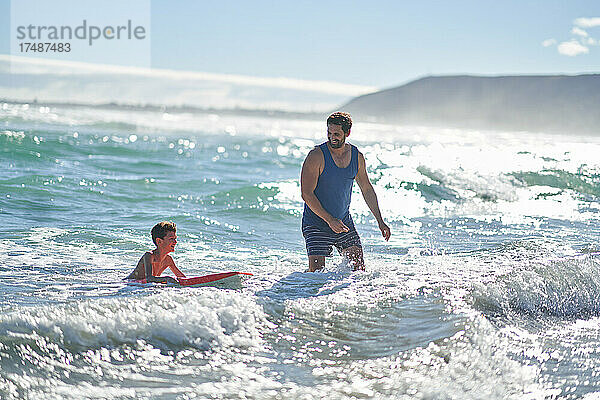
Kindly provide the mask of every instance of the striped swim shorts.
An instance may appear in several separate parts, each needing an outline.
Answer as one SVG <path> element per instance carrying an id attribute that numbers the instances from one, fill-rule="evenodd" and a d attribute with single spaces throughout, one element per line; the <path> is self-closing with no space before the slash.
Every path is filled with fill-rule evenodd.
<path id="1" fill-rule="evenodd" d="M 334 245 L 340 252 L 343 250 L 353 246 L 362 247 L 361 242 L 351 218 L 349 222 L 343 221 L 349 229 L 349 232 L 335 233 L 328 227 L 322 227 L 314 225 L 307 225 L 303 224 L 302 231 L 306 244 L 307 252 L 309 256 L 331 256 Z"/>

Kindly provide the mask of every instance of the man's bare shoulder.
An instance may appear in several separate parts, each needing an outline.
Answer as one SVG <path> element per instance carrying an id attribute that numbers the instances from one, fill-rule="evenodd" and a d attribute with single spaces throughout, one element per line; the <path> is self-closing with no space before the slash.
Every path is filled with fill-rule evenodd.
<path id="1" fill-rule="evenodd" d="M 322 151 L 320 147 L 316 146 L 312 149 L 311 149 L 306 158 L 305 162 L 319 165 L 324 162 L 324 156 Z"/>
<path id="2" fill-rule="evenodd" d="M 320 175 L 324 168 L 325 161 L 323 153 L 321 149 L 317 145 L 309 152 L 304 162 L 303 167 L 303 176 L 305 172 L 311 172 Z"/>
<path id="3" fill-rule="evenodd" d="M 363 180 L 369 178 L 366 178 L 366 162 L 363 154 L 357 149 L 357 157 L 358 169 L 356 177 L 359 184 L 360 185 Z"/>
<path id="4" fill-rule="evenodd" d="M 352 147 L 356 149 L 357 153 L 357 155 L 360 157 L 358 158 L 363 157 L 364 159 L 364 156 L 360 149 L 356 146 L 352 144 L 349 144 L 350 147 L 352 148 Z"/>
<path id="5" fill-rule="evenodd" d="M 363 162 L 364 164 L 365 160 L 363 153 L 359 150 L 357 149 L 358 160 Z"/>

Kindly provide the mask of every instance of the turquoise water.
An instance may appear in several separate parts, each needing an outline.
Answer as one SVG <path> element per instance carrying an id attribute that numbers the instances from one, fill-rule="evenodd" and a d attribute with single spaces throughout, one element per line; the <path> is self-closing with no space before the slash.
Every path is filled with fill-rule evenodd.
<path id="1" fill-rule="evenodd" d="M 351 209 L 364 245 L 367 271 L 353 273 L 340 257 L 332 257 L 323 273 L 305 273 L 307 262 L 300 227 L 302 207 L 298 179 L 302 161 L 311 148 L 325 140 L 325 122 L 208 114 L 173 114 L 151 111 L 4 104 L 0 104 L 0 393 L 1 398 L 457 398 L 592 398 L 600 389 L 600 287 L 597 237 L 600 225 L 600 138 L 520 132 L 486 132 L 356 123 L 349 140 L 363 151 L 384 217 L 394 233 L 390 241 L 384 242 L 356 186 Z M 165 219 L 177 222 L 179 242 L 173 258 L 187 276 L 234 270 L 254 273 L 241 289 L 139 287 L 122 282 L 144 251 L 151 247 L 150 228 Z"/>

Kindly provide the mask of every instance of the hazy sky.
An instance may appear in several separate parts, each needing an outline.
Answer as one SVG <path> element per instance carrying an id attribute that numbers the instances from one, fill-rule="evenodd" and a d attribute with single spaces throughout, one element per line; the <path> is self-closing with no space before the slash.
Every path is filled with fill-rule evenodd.
<path id="1" fill-rule="evenodd" d="M 351 84 L 384 87 L 394 86 L 425 75 L 458 74 L 532 74 L 600 72 L 600 1 L 370 1 L 191 1 L 151 0 L 151 64 L 153 68 L 173 69 L 264 77 L 283 77 L 312 80 L 334 81 Z M 10 0 L 0 0 L 0 53 L 9 54 Z M 103 2 L 90 2 L 95 7 L 106 7 Z"/>

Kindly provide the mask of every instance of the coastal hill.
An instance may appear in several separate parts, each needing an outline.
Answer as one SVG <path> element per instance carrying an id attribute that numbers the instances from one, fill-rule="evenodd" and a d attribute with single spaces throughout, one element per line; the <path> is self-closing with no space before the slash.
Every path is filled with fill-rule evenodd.
<path id="1" fill-rule="evenodd" d="M 357 97 L 340 108 L 352 114 L 354 118 L 400 124 L 485 129 L 540 131 L 567 133 L 600 133 L 600 73 L 574 76 L 502 76 L 492 77 L 470 76 L 435 76 L 422 78 L 401 86 Z"/>

